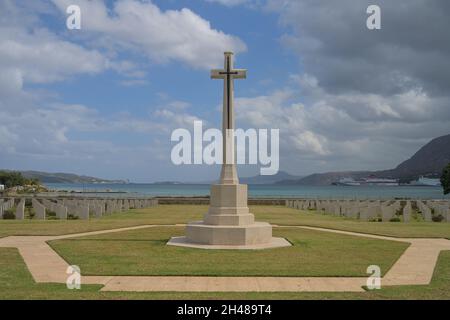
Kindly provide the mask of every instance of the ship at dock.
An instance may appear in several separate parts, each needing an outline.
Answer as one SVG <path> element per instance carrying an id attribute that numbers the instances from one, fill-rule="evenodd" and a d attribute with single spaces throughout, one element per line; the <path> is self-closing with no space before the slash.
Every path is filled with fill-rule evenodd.
<path id="1" fill-rule="evenodd" d="M 422 176 L 418 180 L 410 182 L 410 185 L 413 186 L 422 186 L 437 187 L 441 187 L 441 184 L 440 179 L 427 178 Z"/>
<path id="2" fill-rule="evenodd" d="M 343 186 L 399 186 L 399 181 L 395 179 L 383 178 L 374 178 L 370 177 L 368 178 L 355 179 L 353 178 L 343 178 L 338 181 L 334 183 L 334 185 Z"/>

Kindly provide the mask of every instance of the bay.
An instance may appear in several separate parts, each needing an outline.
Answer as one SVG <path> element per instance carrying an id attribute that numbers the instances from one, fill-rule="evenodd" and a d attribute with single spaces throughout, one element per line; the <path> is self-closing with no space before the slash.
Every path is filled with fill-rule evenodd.
<path id="1" fill-rule="evenodd" d="M 438 199 L 450 199 L 449 195 L 444 197 L 442 188 L 438 187 L 402 186 L 317 186 L 283 185 L 249 185 L 249 197 L 258 198 L 307 198 L 330 199 L 382 199 L 405 198 Z M 133 183 L 125 184 L 79 184 L 49 183 L 45 185 L 53 190 L 64 190 L 77 192 L 77 194 L 95 196 L 109 197 L 148 196 L 205 196 L 209 195 L 210 189 L 210 185 L 206 184 L 137 184 Z"/>

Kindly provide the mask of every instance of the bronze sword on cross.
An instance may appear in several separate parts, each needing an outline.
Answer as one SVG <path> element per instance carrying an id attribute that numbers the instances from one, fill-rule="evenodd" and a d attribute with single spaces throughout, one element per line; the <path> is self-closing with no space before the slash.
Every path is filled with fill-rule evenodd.
<path id="1" fill-rule="evenodd" d="M 243 69 L 233 69 L 233 52 L 224 52 L 225 58 L 224 69 L 214 70 L 211 71 L 211 79 L 224 79 L 224 117 L 226 113 L 223 130 L 230 129 L 234 129 L 233 106 L 233 98 L 234 94 L 233 89 L 234 88 L 233 83 L 233 79 L 245 79 L 247 70 Z"/>

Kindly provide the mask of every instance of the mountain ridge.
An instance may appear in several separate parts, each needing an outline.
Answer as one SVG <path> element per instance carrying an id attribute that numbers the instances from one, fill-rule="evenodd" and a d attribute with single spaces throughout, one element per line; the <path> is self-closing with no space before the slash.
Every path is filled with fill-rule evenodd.
<path id="1" fill-rule="evenodd" d="M 240 177 L 239 179 L 240 183 L 247 184 L 272 184 L 276 183 L 280 181 L 287 180 L 300 179 L 303 177 L 299 176 L 292 175 L 284 171 L 279 171 L 277 174 L 273 175 L 260 175 L 248 177 Z"/>
<path id="2" fill-rule="evenodd" d="M 403 183 L 409 182 L 417 179 L 421 176 L 426 176 L 435 178 L 439 177 L 443 169 L 450 161 L 450 134 L 433 139 L 418 150 L 413 156 L 399 164 L 396 168 L 387 170 L 369 171 L 340 171 L 321 173 L 315 173 L 300 179 L 294 180 L 285 180 L 277 182 L 277 184 L 296 185 L 328 185 L 342 178 L 347 177 L 357 179 L 369 176 L 380 178 L 388 178 L 397 179 Z"/>
<path id="3" fill-rule="evenodd" d="M 2 170 L 5 171 L 11 171 L 20 172 L 24 178 L 31 179 L 38 179 L 42 183 L 125 183 L 128 181 L 120 180 L 111 180 L 99 178 L 83 175 L 79 175 L 71 173 L 52 173 L 40 171 L 26 170 L 25 171 L 19 170 Z"/>

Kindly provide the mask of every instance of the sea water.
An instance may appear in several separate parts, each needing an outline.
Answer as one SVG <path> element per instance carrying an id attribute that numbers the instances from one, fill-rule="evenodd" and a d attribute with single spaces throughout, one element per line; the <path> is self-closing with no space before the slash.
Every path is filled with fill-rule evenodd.
<path id="1" fill-rule="evenodd" d="M 438 187 L 406 186 L 313 186 L 291 185 L 248 185 L 249 197 L 258 198 L 302 198 L 335 199 L 382 199 L 405 198 L 440 199 L 450 199 L 449 195 L 444 197 L 442 188 Z M 132 183 L 128 184 L 77 184 L 49 183 L 45 185 L 53 190 L 59 190 L 74 191 L 78 193 L 93 195 L 121 197 L 136 196 L 207 196 L 210 192 L 210 185 L 206 184 L 136 184 Z"/>

